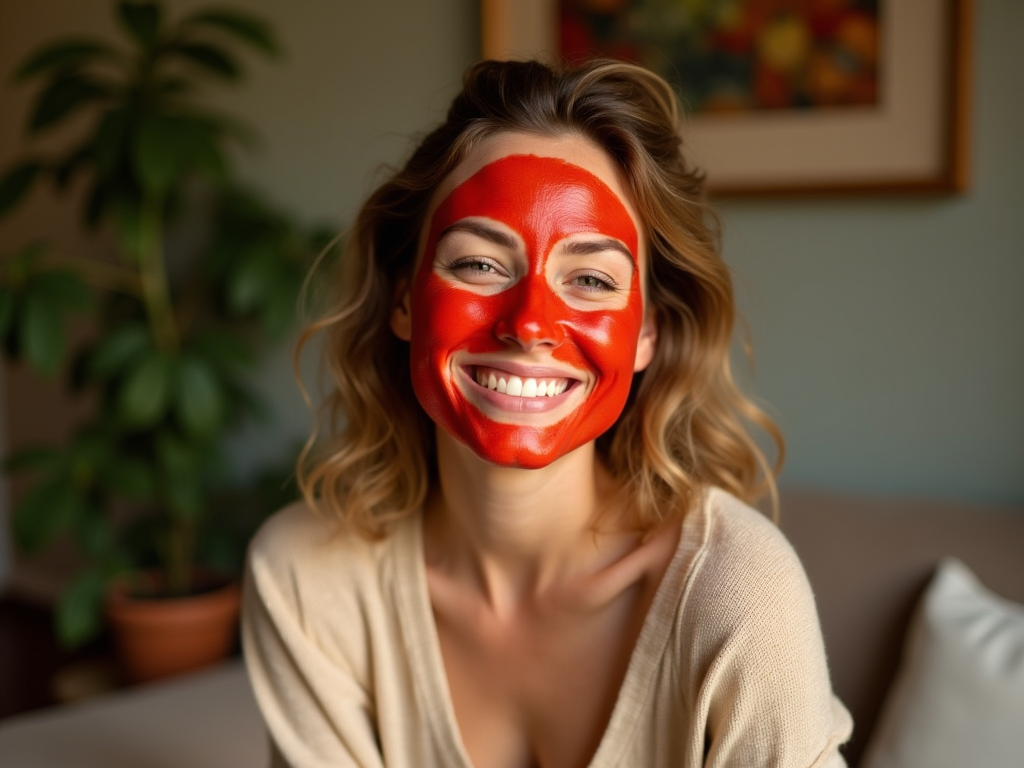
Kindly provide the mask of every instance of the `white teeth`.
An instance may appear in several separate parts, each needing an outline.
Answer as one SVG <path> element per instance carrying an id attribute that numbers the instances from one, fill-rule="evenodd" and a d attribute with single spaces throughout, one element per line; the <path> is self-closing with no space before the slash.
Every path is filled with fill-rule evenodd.
<path id="1" fill-rule="evenodd" d="M 552 397 L 562 394 L 568 387 L 569 382 L 564 379 L 555 379 L 549 380 L 530 378 L 523 379 L 513 375 L 502 375 L 492 370 L 477 368 L 475 375 L 476 382 L 481 386 L 510 396 L 534 398 L 539 397 Z"/>

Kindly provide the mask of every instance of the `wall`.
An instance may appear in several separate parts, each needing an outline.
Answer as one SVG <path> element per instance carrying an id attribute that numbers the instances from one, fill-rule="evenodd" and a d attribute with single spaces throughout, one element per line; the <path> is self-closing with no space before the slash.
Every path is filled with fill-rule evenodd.
<path id="1" fill-rule="evenodd" d="M 786 429 L 791 454 L 782 482 L 845 489 L 1024 502 L 1024 215 L 1024 108 L 1019 81 L 1024 5 L 1014 0 L 977 0 L 974 79 L 974 181 L 971 193 L 958 197 L 732 202 L 724 205 L 727 260 L 736 268 L 741 308 L 753 328 L 758 364 L 753 387 Z M 474 0 L 396 0 L 388 3 L 312 0 L 287 5 L 269 0 L 246 0 L 239 4 L 274 20 L 289 51 L 281 66 L 252 61 L 247 85 L 215 97 L 218 106 L 238 112 L 257 125 L 264 140 L 262 152 L 244 161 L 243 172 L 271 197 L 311 220 L 349 221 L 382 162 L 397 162 L 408 148 L 408 136 L 439 120 L 464 68 L 478 54 L 478 16 Z M 59 33 L 110 30 L 106 3 L 65 0 L 0 4 L 0 72 L 6 73 L 40 41 Z M 275 452 L 306 429 L 307 417 L 293 387 L 284 350 L 263 368 L 257 380 L 279 411 L 275 439 L 241 435 L 234 440 L 235 461 L 243 467 Z M 0 250 L 18 243 L 32 231 L 46 231 L 69 245 L 80 245 L 71 219 L 42 194 L 16 218 L 0 225 Z M 0 84 L 0 168 L 15 157 L 29 92 Z M 8 388 L 8 419 L 19 418 L 13 441 L 40 425 L 24 403 L 25 389 Z M 196 0 L 169 2 L 175 12 L 200 5 Z"/>

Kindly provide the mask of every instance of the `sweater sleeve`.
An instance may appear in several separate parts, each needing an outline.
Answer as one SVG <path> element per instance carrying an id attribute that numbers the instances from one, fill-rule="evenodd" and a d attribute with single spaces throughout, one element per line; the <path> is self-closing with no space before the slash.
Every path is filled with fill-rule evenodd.
<path id="1" fill-rule="evenodd" d="M 693 710 L 704 723 L 704 765 L 708 768 L 743 766 L 770 768 L 840 768 L 846 765 L 838 750 L 853 729 L 849 714 L 832 693 L 821 632 L 811 588 L 797 556 L 777 528 L 758 513 L 732 500 L 713 516 L 707 549 L 692 585 L 690 620 L 698 637 L 694 654 L 698 682 Z"/>
<path id="2" fill-rule="evenodd" d="M 289 510 L 266 524 L 250 546 L 243 593 L 242 633 L 245 657 L 253 690 L 270 733 L 273 768 L 340 768 L 344 767 L 381 768 L 383 764 L 375 732 L 373 702 L 365 686 L 352 671 L 353 666 L 333 644 L 325 644 L 311 625 L 320 607 L 308 604 L 328 591 L 327 583 L 316 583 L 316 556 L 295 533 L 297 510 Z"/>

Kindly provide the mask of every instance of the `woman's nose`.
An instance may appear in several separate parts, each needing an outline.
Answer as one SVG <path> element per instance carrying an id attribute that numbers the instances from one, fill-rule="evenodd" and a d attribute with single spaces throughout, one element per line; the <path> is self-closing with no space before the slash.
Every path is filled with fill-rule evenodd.
<path id="1" fill-rule="evenodd" d="M 560 322 L 559 307 L 564 306 L 551 290 L 544 279 L 538 276 L 534 276 L 513 289 L 508 303 L 498 319 L 495 328 L 495 335 L 504 342 L 521 346 L 526 352 L 543 345 L 559 346 L 565 338 L 564 330 Z"/>

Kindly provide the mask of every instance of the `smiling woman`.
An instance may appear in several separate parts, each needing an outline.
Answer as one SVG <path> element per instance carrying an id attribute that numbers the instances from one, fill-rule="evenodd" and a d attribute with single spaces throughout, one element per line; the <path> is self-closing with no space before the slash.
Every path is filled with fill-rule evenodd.
<path id="1" fill-rule="evenodd" d="M 298 471 L 306 500 L 271 519 L 251 546 L 243 636 L 250 675 L 272 737 L 277 765 L 502 768 L 534 766 L 842 766 L 838 748 L 850 733 L 849 715 L 832 695 L 814 603 L 803 569 L 777 528 L 745 504 L 774 486 L 768 463 L 745 428 L 760 425 L 782 447 L 776 428 L 733 385 L 727 355 L 735 316 L 729 274 L 721 260 L 700 177 L 681 154 L 676 100 L 663 80 L 633 65 L 603 62 L 556 70 L 534 63 L 483 62 L 470 70 L 444 124 L 425 138 L 402 169 L 370 196 L 356 222 L 330 310 L 307 334 L 326 333 L 326 358 L 335 386 L 326 403 L 330 434 L 312 438 Z"/>

